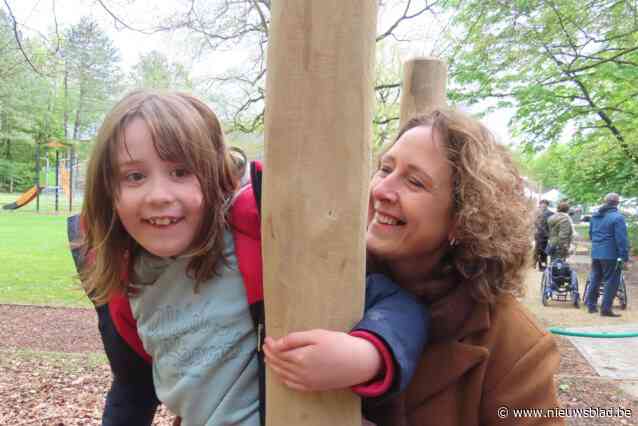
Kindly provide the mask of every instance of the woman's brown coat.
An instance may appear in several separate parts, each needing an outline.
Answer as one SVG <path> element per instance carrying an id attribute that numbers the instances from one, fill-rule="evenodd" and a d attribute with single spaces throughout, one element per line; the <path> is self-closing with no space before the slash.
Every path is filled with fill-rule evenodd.
<path id="1" fill-rule="evenodd" d="M 492 305 L 474 302 L 467 290 L 460 286 L 452 293 L 432 305 L 433 342 L 427 346 L 412 382 L 404 393 L 373 410 L 371 419 L 381 426 L 465 426 L 506 424 L 517 425 L 553 425 L 564 424 L 561 419 L 527 416 L 515 417 L 513 409 L 546 409 L 558 407 L 553 378 L 559 367 L 559 354 L 552 336 L 540 327 L 520 303 L 510 295 L 502 296 Z M 498 417 L 505 410 L 509 411 L 504 418 Z"/>

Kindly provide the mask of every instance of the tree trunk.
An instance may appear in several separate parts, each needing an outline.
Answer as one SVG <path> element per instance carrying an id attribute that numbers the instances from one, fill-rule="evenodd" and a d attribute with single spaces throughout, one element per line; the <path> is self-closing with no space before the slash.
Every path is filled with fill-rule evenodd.
<path id="1" fill-rule="evenodd" d="M 262 243 L 264 258 L 264 285 L 268 334 L 276 338 L 294 331 L 318 328 L 347 331 L 362 317 L 364 296 L 365 240 L 369 175 L 369 146 L 371 138 L 373 72 L 377 5 L 373 0 L 273 0 L 269 41 L 265 128 L 265 164 L 262 219 Z M 267 425 L 324 426 L 361 426 L 360 399 L 348 389 L 334 392 L 306 393 L 292 391 L 281 384 L 267 370 Z"/>
<path id="2" fill-rule="evenodd" d="M 68 69 L 68 63 L 65 59 L 64 77 L 63 79 L 64 101 L 63 122 L 64 140 L 67 141 L 68 139 L 68 123 L 69 119 L 68 102 L 68 78 L 69 74 Z"/>
<path id="3" fill-rule="evenodd" d="M 78 104 L 76 111 L 76 115 L 74 124 L 73 137 L 74 141 L 79 139 L 79 131 L 81 123 L 81 117 L 84 98 L 86 92 L 84 83 L 81 81 L 80 88 L 80 92 Z"/>

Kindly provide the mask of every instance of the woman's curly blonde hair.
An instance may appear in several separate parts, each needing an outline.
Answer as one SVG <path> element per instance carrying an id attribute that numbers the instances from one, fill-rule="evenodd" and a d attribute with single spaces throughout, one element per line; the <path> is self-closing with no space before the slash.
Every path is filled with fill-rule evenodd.
<path id="1" fill-rule="evenodd" d="M 518 296 L 523 294 L 524 282 L 523 271 L 528 259 L 531 248 L 531 221 L 532 201 L 525 196 L 523 180 L 508 150 L 497 142 L 491 132 L 477 120 L 459 111 L 448 109 L 440 109 L 426 115 L 417 116 L 409 120 L 400 130 L 395 141 L 412 128 L 423 126 L 432 128 L 434 136 L 444 149 L 452 169 L 453 187 L 453 213 L 456 225 L 455 243 L 445 261 L 447 266 L 456 271 L 472 289 L 473 298 L 482 301 L 493 302 L 498 295 L 508 293 Z"/>

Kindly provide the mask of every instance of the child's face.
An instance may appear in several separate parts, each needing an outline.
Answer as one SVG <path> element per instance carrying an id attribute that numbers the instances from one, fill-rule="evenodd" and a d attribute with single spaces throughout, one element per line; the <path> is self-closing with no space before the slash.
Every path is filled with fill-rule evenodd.
<path id="1" fill-rule="evenodd" d="M 123 143 L 119 144 L 117 161 L 116 178 L 119 184 L 120 192 L 116 202 L 116 211 L 126 231 L 147 251 L 157 256 L 163 257 L 176 256 L 184 253 L 190 246 L 201 225 L 203 210 L 203 196 L 199 180 L 181 164 L 162 160 L 156 151 L 148 127 L 141 119 L 134 119 L 125 130 Z"/>

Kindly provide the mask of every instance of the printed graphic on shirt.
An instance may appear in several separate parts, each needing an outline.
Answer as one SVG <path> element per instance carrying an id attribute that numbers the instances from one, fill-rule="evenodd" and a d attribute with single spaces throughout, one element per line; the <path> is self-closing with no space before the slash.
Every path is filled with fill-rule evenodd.
<path id="1" fill-rule="evenodd" d="M 256 335 L 250 314 L 242 278 L 238 270 L 231 234 L 227 233 L 225 240 L 228 265 L 221 268 L 218 276 L 197 286 L 186 274 L 188 258 L 164 259 L 145 254 L 138 259 L 135 266 L 136 278 L 147 285 L 141 285 L 139 294 L 131 298 L 131 307 L 138 324 L 138 331 L 145 349 L 153 359 L 153 379 L 159 399 L 173 412 L 183 417 L 183 425 L 215 425 L 224 424 L 259 425 L 258 370 L 256 354 Z"/>

